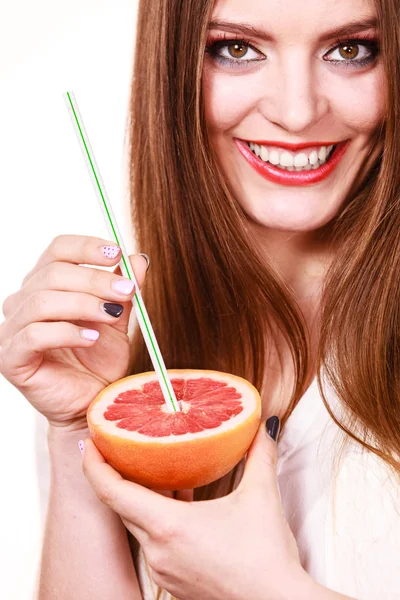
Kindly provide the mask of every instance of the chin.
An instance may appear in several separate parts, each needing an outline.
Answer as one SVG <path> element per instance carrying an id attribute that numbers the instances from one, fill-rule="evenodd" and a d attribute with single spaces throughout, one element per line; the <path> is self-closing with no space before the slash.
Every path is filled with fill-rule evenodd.
<path id="1" fill-rule="evenodd" d="M 314 231 L 326 225 L 338 214 L 340 207 L 337 205 L 330 210 L 321 210 L 320 201 L 318 208 L 312 203 L 307 207 L 303 206 L 293 207 L 293 201 L 281 202 L 278 205 L 272 206 L 265 199 L 256 206 L 250 207 L 246 202 L 246 205 L 240 204 L 251 222 L 267 229 L 294 232 L 301 232 L 305 233 Z M 264 204 L 262 210 L 260 210 L 260 204 Z"/>

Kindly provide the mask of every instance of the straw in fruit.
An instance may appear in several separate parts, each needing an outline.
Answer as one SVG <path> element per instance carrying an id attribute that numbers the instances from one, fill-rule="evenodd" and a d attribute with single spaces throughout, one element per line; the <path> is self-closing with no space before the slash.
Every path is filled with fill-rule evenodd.
<path id="1" fill-rule="evenodd" d="M 153 364 L 167 409 L 171 412 L 179 412 L 180 408 L 168 377 L 167 370 L 146 309 L 120 233 L 112 209 L 111 205 L 95 159 L 75 97 L 73 92 L 66 92 L 64 97 L 71 119 L 78 140 L 101 208 L 110 237 L 121 247 L 122 258 L 119 264 L 123 276 L 134 281 L 136 292 L 132 300 L 137 319 Z"/>
<path id="2" fill-rule="evenodd" d="M 175 369 L 168 372 L 176 396 L 181 406 L 181 413 L 170 414 L 167 410 L 155 372 L 143 373 L 123 378 L 106 387 L 90 404 L 87 415 L 89 429 L 94 443 L 109 464 L 127 479 L 156 490 L 169 490 L 190 489 L 206 485 L 228 473 L 245 455 L 253 440 L 259 426 L 261 415 L 261 400 L 257 389 L 244 378 L 218 371 Z"/>

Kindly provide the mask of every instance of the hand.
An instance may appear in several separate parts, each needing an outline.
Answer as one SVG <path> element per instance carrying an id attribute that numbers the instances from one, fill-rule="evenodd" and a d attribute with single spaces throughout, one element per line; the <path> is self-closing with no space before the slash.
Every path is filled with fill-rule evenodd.
<path id="1" fill-rule="evenodd" d="M 24 279 L 20 290 L 6 298 L 2 308 L 6 320 L 0 325 L 0 371 L 52 425 L 69 429 L 87 428 L 86 413 L 89 403 L 105 386 L 125 375 L 129 360 L 128 322 L 135 290 L 125 296 L 112 288 L 112 283 L 124 279 L 118 267 L 114 273 L 82 265 L 114 266 L 121 258 L 120 251 L 114 259 L 103 255 L 103 246 L 113 246 L 112 242 L 88 236 L 63 235 L 54 239 Z M 130 258 L 139 286 L 143 284 L 147 263 L 144 257 L 136 255 Z M 123 314 L 118 318 L 105 313 L 102 307 L 103 301 L 120 304 L 123 308 Z M 97 342 L 84 339 L 81 334 L 84 329 L 96 330 L 100 334 Z"/>
<path id="2" fill-rule="evenodd" d="M 295 540 L 284 517 L 277 484 L 276 471 L 277 458 L 276 445 L 267 435 L 263 422 L 248 453 L 243 478 L 238 487 L 228 496 L 208 501 L 193 502 L 165 497 L 146 488 L 123 479 L 103 458 L 90 439 L 86 439 L 83 461 L 83 470 L 100 500 L 121 516 L 125 525 L 142 546 L 155 583 L 178 598 L 186 600 L 220 600 L 225 597 L 231 600 L 279 600 L 307 598 L 313 582 L 301 566 Z"/>

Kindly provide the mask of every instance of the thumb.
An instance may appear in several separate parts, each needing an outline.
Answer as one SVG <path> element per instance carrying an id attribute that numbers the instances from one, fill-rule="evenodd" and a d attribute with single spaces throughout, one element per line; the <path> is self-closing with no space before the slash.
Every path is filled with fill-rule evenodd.
<path id="1" fill-rule="evenodd" d="M 148 256 L 144 254 L 135 254 L 129 256 L 129 258 L 135 277 L 140 289 L 141 289 L 144 283 L 147 271 L 150 265 L 150 260 Z M 124 311 L 120 319 L 114 326 L 115 327 L 126 332 L 130 316 L 133 306 L 130 300 L 125 303 L 121 302 L 124 307 Z M 113 270 L 114 274 L 121 276 L 122 272 L 119 265 Z"/>
<path id="2" fill-rule="evenodd" d="M 183 501 L 188 502 L 192 502 L 194 498 L 194 489 L 185 489 L 172 491 L 166 490 L 155 490 L 151 488 L 153 491 L 166 497 L 172 498 Z"/>
<path id="3" fill-rule="evenodd" d="M 142 287 L 147 272 L 150 265 L 150 259 L 147 255 L 143 253 L 129 255 L 129 259 L 136 279 L 140 288 Z M 114 271 L 115 274 L 121 276 L 122 274 L 119 264 Z"/>
<path id="4" fill-rule="evenodd" d="M 251 446 L 248 451 L 243 475 L 238 488 L 253 490 L 260 489 L 264 495 L 273 491 L 279 496 L 277 481 L 277 465 L 278 457 L 276 440 L 278 436 L 280 427 L 280 421 L 278 417 L 274 416 L 265 421 L 261 422 L 260 426 Z"/>

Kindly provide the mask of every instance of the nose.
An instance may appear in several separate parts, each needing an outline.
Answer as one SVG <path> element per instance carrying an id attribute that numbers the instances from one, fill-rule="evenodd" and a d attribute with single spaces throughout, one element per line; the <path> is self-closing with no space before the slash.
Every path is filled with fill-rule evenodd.
<path id="1" fill-rule="evenodd" d="M 329 102 L 323 91 L 323 87 L 318 79 L 318 67 L 313 66 L 312 59 L 299 51 L 292 51 L 278 61 L 267 73 L 267 80 L 259 107 L 260 111 L 265 118 L 291 133 L 300 134 L 309 129 L 320 120 L 329 111 Z"/>

